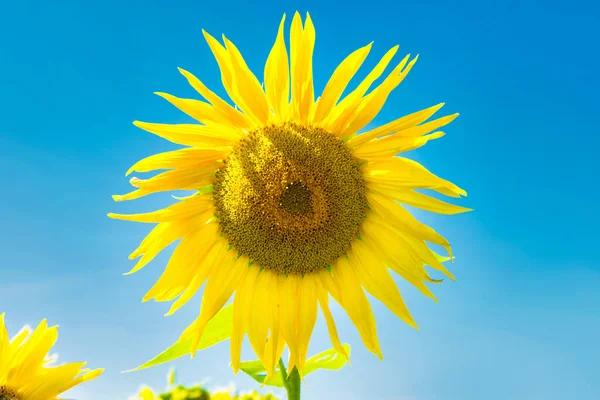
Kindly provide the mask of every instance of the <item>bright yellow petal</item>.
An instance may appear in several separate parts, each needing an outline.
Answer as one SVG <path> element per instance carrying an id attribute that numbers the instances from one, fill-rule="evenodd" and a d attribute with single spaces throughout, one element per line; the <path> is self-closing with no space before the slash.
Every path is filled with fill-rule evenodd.
<path id="1" fill-rule="evenodd" d="M 316 274 L 308 274 L 302 278 L 298 293 L 299 297 L 298 308 L 298 320 L 297 324 L 298 348 L 297 368 L 301 377 L 303 376 L 303 370 L 305 362 L 307 358 L 309 342 L 316 322 L 318 308 L 317 303 L 318 299 L 317 294 L 317 290 L 315 282 Z"/>
<path id="2" fill-rule="evenodd" d="M 389 199 L 374 193 L 370 193 L 368 197 L 370 206 L 372 210 L 376 215 L 369 213 L 369 217 L 375 220 L 379 219 L 383 222 L 393 226 L 397 231 L 407 235 L 410 235 L 421 240 L 425 240 L 443 246 L 451 257 L 451 252 L 450 243 L 433 229 L 419 221 L 400 205 Z"/>
<path id="3" fill-rule="evenodd" d="M 247 114 L 253 121 L 256 125 L 264 125 L 268 119 L 268 107 L 264 93 L 255 77 L 249 70 L 237 48 L 230 42 L 225 39 L 227 48 L 223 47 L 215 38 L 203 30 L 204 36 L 220 68 L 223 85 L 231 98 L 239 108 Z"/>
<path id="4" fill-rule="evenodd" d="M 374 159 L 391 157 L 399 153 L 415 149 L 424 145 L 427 141 L 439 138 L 443 136 L 443 132 L 435 132 L 429 135 L 422 136 L 440 127 L 448 124 L 456 118 L 459 114 L 454 114 L 449 116 L 443 117 L 412 128 L 407 129 L 385 137 L 367 143 L 355 149 L 355 156 L 365 159 Z"/>
<path id="5" fill-rule="evenodd" d="M 16 367 L 12 369 L 9 378 L 12 384 L 16 387 L 22 387 L 27 385 L 32 377 L 35 376 L 36 372 L 44 363 L 44 359 L 54 345 L 58 337 L 58 327 L 54 326 L 49 328 L 47 326 L 46 320 L 43 320 L 24 344 L 17 351 L 17 355 L 14 361 Z"/>
<path id="6" fill-rule="evenodd" d="M 418 55 L 405 68 L 403 63 L 395 70 L 392 73 L 382 84 L 365 97 L 358 108 L 356 113 L 349 120 L 343 128 L 339 135 L 342 138 L 347 138 L 356 134 L 361 129 L 373 120 L 385 103 L 389 95 L 403 80 L 410 71 L 418 59 Z M 404 69 L 400 72 L 400 68 Z M 404 60 L 409 60 L 408 57 Z"/>
<path id="7" fill-rule="evenodd" d="M 143 180 L 133 176 L 130 180 L 130 184 L 138 189 L 124 195 L 113 195 L 113 199 L 116 201 L 133 200 L 151 194 L 165 191 L 182 190 L 194 190 L 211 184 L 215 172 L 220 166 L 220 162 L 213 162 L 194 168 L 179 170 L 171 170 L 158 174 L 151 178 Z"/>
<path id="8" fill-rule="evenodd" d="M 431 107 L 405 116 L 386 124 L 351 138 L 348 142 L 348 146 L 352 148 L 357 148 L 365 143 L 378 138 L 381 137 L 411 128 L 425 121 L 441 108 L 446 103 L 441 103 Z"/>
<path id="9" fill-rule="evenodd" d="M 226 120 L 232 125 L 241 129 L 250 130 L 256 127 L 248 117 L 230 105 L 213 92 L 208 89 L 199 79 L 189 72 L 180 68 L 179 69 L 180 73 L 185 76 L 191 86 L 214 106 L 216 112 L 220 114 L 224 120 Z"/>
<path id="10" fill-rule="evenodd" d="M 365 181 L 369 183 L 369 188 L 394 198 L 398 192 L 404 192 L 412 188 L 430 189 L 438 191 L 440 188 L 444 188 L 452 192 L 455 196 L 466 195 L 466 192 L 454 184 L 435 175 L 417 162 L 403 157 L 390 157 L 390 158 L 371 161 L 364 164 L 363 169 L 365 177 Z"/>
<path id="11" fill-rule="evenodd" d="M 372 246 L 378 253 L 386 266 L 390 268 L 417 288 L 426 296 L 431 298 L 437 302 L 436 298 L 431 291 L 423 282 L 424 280 L 430 282 L 437 282 L 428 276 L 423 262 L 418 256 L 416 252 L 392 230 L 384 226 L 374 223 L 371 219 L 366 218 L 361 228 L 362 232 L 361 237 L 364 241 Z"/>
<path id="12" fill-rule="evenodd" d="M 287 114 L 288 103 L 290 94 L 290 84 L 288 55 L 284 38 L 284 25 L 286 16 L 284 15 L 280 23 L 276 40 L 265 64 L 264 77 L 265 81 L 264 84 L 266 94 L 270 108 L 273 110 L 276 121 L 283 121 Z"/>
<path id="13" fill-rule="evenodd" d="M 313 120 L 316 125 L 320 126 L 325 119 L 329 116 L 338 101 L 352 78 L 356 73 L 368 55 L 372 46 L 372 41 L 370 44 L 355 51 L 345 58 L 336 69 L 325 86 L 321 97 L 316 106 L 315 114 Z"/>
<path id="14" fill-rule="evenodd" d="M 362 101 L 364 95 L 375 80 L 379 78 L 397 51 L 399 46 L 395 46 L 386 53 L 374 68 L 357 87 L 356 89 L 349 94 L 337 104 L 327 119 L 323 121 L 322 128 L 337 135 L 341 126 L 346 122 L 350 115 L 356 111 Z"/>
<path id="15" fill-rule="evenodd" d="M 181 124 L 160 124 L 135 121 L 132 123 L 137 127 L 177 144 L 201 148 L 225 147 L 234 145 L 243 137 L 244 133 L 233 129 L 225 125 L 219 125 L 213 124 L 209 125 Z"/>
<path id="16" fill-rule="evenodd" d="M 4 384 L 6 379 L 7 367 L 9 352 L 10 345 L 8 333 L 4 321 L 5 315 L 3 312 L 0 316 L 0 385 Z"/>
<path id="17" fill-rule="evenodd" d="M 233 372 L 237 373 L 239 369 L 241 349 L 244 335 L 249 328 L 249 321 L 251 310 L 253 305 L 249 298 L 252 292 L 252 288 L 255 283 L 260 270 L 257 266 L 249 266 L 247 273 L 236 291 L 233 306 L 233 322 L 232 335 L 230 339 L 230 348 Z"/>
<path id="18" fill-rule="evenodd" d="M 332 266 L 332 273 L 331 277 L 324 273 L 319 275 L 322 281 L 336 300 L 345 310 L 357 329 L 366 347 L 380 358 L 382 358 L 382 356 L 376 331 L 375 319 L 369 302 L 356 276 L 347 259 L 343 257 L 338 260 L 336 265 Z M 333 283 L 329 281 L 330 278 L 334 279 L 337 289 L 331 290 Z M 339 290 L 337 298 L 335 294 Z"/>
<path id="19" fill-rule="evenodd" d="M 229 250 L 225 256 L 223 263 L 215 267 L 208 280 L 203 293 L 198 325 L 202 326 L 212 319 L 225 304 L 229 299 L 240 282 L 248 271 L 248 261 L 247 257 L 237 257 L 237 252 L 233 250 Z"/>
<path id="20" fill-rule="evenodd" d="M 291 68 L 292 94 L 291 105 L 296 119 L 300 122 L 307 123 L 314 103 L 314 92 L 313 79 L 312 58 L 315 41 L 315 29 L 309 14 L 307 13 L 304 29 L 303 29 L 300 15 L 297 11 L 293 17 L 290 36 L 290 56 Z"/>
<path id="21" fill-rule="evenodd" d="M 358 239 L 352 245 L 352 250 L 348 253 L 349 262 L 361 284 L 368 292 L 387 306 L 394 314 L 413 327 L 418 328 L 403 300 L 399 290 L 394 281 L 379 257 L 376 256 L 368 246 Z"/>
<path id="22" fill-rule="evenodd" d="M 263 364 L 266 370 L 267 374 L 265 378 L 265 383 L 270 378 L 275 375 L 275 369 L 283 351 L 285 344 L 285 342 L 281 334 L 280 305 L 281 294 L 280 282 L 277 275 L 274 273 L 270 280 L 270 284 L 268 290 L 268 306 L 266 312 L 271 312 L 269 338 L 266 345 Z"/>
<path id="23" fill-rule="evenodd" d="M 161 92 L 155 92 L 155 94 L 161 97 L 186 114 L 205 125 L 211 123 L 224 124 L 228 121 L 215 112 L 214 106 L 200 100 L 192 99 L 179 98 L 170 94 Z"/>
<path id="24" fill-rule="evenodd" d="M 218 160 L 223 160 L 230 152 L 228 148 L 214 149 L 192 148 L 185 148 L 178 150 L 160 153 L 147 157 L 139 161 L 135 164 L 127 171 L 126 176 L 135 171 L 142 173 L 162 169 L 173 169 L 177 168 L 184 169 L 190 169 L 209 164 Z"/>
<path id="25" fill-rule="evenodd" d="M 201 224 L 207 221 L 214 213 L 214 209 L 212 196 L 207 194 L 196 194 L 196 195 L 174 204 L 164 209 L 158 210 L 153 212 L 136 214 L 120 214 L 110 213 L 107 215 L 111 218 L 130 221 L 149 223 L 155 223 L 179 220 L 183 221 L 189 218 L 194 218 L 196 224 Z M 203 214 L 208 213 L 208 219 L 203 219 Z"/>
<path id="26" fill-rule="evenodd" d="M 22 389 L 20 394 L 30 400 L 44 400 L 53 398 L 58 393 L 62 393 L 78 383 L 73 381 L 81 369 L 85 366 L 86 362 L 81 362 L 58 366 L 44 371 L 43 377 L 38 377 L 39 381 L 35 385 L 27 385 L 27 389 Z"/>
<path id="27" fill-rule="evenodd" d="M 242 105 L 236 102 L 243 111 L 253 116 L 257 120 L 266 125 L 268 119 L 269 109 L 266 97 L 260 83 L 253 73 L 249 69 L 237 47 L 223 35 L 224 42 L 231 61 L 231 65 L 233 69 L 233 76 L 232 87 L 243 101 Z"/>
<path id="28" fill-rule="evenodd" d="M 405 192 L 395 192 L 394 198 L 400 202 L 408 205 L 428 211 L 443 214 L 451 215 L 471 211 L 473 209 L 450 204 L 426 195 L 413 191 L 407 191 Z"/>
<path id="29" fill-rule="evenodd" d="M 456 280 L 454 276 L 446 267 L 441 264 L 440 260 L 431 250 L 426 243 L 411 236 L 406 234 L 400 233 L 400 236 L 418 253 L 420 258 L 424 261 L 424 263 L 433 268 L 442 272 L 452 280 Z M 449 257 L 452 258 L 451 252 Z"/>
<path id="30" fill-rule="evenodd" d="M 248 329 L 248 334 L 249 340 L 255 352 L 264 365 L 264 355 L 272 314 L 269 306 L 269 290 L 271 283 L 271 279 L 277 279 L 270 271 L 264 269 L 259 274 L 252 288 L 252 293 L 251 297 L 246 298 L 246 301 L 255 305 L 250 308 L 250 323 Z"/>
<path id="31" fill-rule="evenodd" d="M 152 299 L 156 301 L 171 301 L 181 294 L 189 285 L 195 271 L 197 264 L 216 240 L 219 240 L 219 228 L 217 223 L 211 223 L 205 225 L 195 232 L 183 238 L 181 242 L 175 249 L 162 275 L 150 290 L 144 295 L 143 302 Z"/>
<path id="32" fill-rule="evenodd" d="M 349 360 L 349 357 L 341 343 L 338 334 L 334 319 L 329 308 L 329 291 L 325 288 L 321 278 L 319 277 L 314 279 L 317 286 L 317 294 L 320 306 L 326 321 L 327 326 L 329 335 L 333 346 L 339 353 L 343 355 Z M 330 272 L 326 271 L 325 272 L 321 272 L 321 274 L 327 274 Z"/>
<path id="33" fill-rule="evenodd" d="M 222 267 L 222 261 L 226 255 L 228 244 L 225 240 L 217 240 L 214 244 L 202 258 L 195 263 L 195 271 L 188 287 L 172 305 L 170 309 L 165 316 L 170 316 L 191 299 L 191 298 L 205 282 L 209 274 L 212 269 Z"/>
<path id="34" fill-rule="evenodd" d="M 132 274 L 138 271 L 146 265 L 163 250 L 172 243 L 177 240 L 186 236 L 200 227 L 193 223 L 183 224 L 175 222 L 164 222 L 158 224 L 146 237 L 142 242 L 139 247 L 130 254 L 129 258 L 132 259 L 142 256 L 133 268 L 126 275 Z M 205 218 L 209 215 L 204 215 Z"/>
<path id="35" fill-rule="evenodd" d="M 293 275 L 278 277 L 281 286 L 280 313 L 282 334 L 288 345 L 290 352 L 290 360 L 288 364 L 296 364 L 298 355 L 299 341 L 297 333 L 299 294 L 299 290 L 301 277 Z"/>

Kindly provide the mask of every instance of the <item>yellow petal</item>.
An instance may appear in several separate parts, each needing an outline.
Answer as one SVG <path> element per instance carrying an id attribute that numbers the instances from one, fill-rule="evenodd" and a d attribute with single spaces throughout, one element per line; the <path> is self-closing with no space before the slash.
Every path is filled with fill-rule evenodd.
<path id="1" fill-rule="evenodd" d="M 452 280 L 456 280 L 453 274 L 445 268 L 436 255 L 429 248 L 426 243 L 411 236 L 406 234 L 400 233 L 400 236 L 416 251 L 423 262 L 433 268 L 442 272 Z M 452 258 L 452 254 L 450 252 L 450 258 Z"/>
<path id="2" fill-rule="evenodd" d="M 239 287 L 236 291 L 233 308 L 233 323 L 232 334 L 230 340 L 230 348 L 232 364 L 232 368 L 235 374 L 239 371 L 241 348 L 244 336 L 249 326 L 249 320 L 251 309 L 254 305 L 248 299 L 252 292 L 252 289 L 260 270 L 257 266 L 249 266 L 247 273 L 241 282 Z"/>
<path id="3" fill-rule="evenodd" d="M 404 68 L 401 73 L 398 69 L 394 70 L 390 76 L 378 87 L 363 99 L 355 114 L 350 118 L 348 123 L 343 127 L 339 137 L 346 138 L 356 134 L 361 129 L 373 120 L 385 103 L 390 93 L 401 83 L 418 59 L 417 55 L 405 68 L 402 62 L 399 67 Z M 404 59 L 408 61 L 408 57 Z"/>
<path id="4" fill-rule="evenodd" d="M 116 201 L 133 200 L 151 194 L 165 191 L 180 190 L 194 190 L 212 183 L 213 174 L 219 167 L 222 163 L 216 162 L 211 163 L 194 168 L 179 170 L 171 170 L 158 174 L 151 178 L 143 180 L 133 176 L 130 180 L 130 184 L 139 189 L 123 195 L 113 195 L 113 199 Z"/>
<path id="5" fill-rule="evenodd" d="M 6 373 L 7 367 L 6 365 L 8 360 L 10 344 L 9 339 L 8 333 L 4 321 L 5 315 L 3 312 L 0 316 L 0 384 L 5 378 L 4 374 Z"/>
<path id="6" fill-rule="evenodd" d="M 420 222 L 415 218 L 406 210 L 400 205 L 389 199 L 374 193 L 370 193 L 368 197 L 370 207 L 375 214 L 369 212 L 368 217 L 376 221 L 378 220 L 391 226 L 397 231 L 406 235 L 410 235 L 421 240 L 425 240 L 443 246 L 451 256 L 451 252 L 450 243 L 444 237 L 440 235 L 432 228 Z"/>
<path id="7" fill-rule="evenodd" d="M 399 46 L 395 46 L 386 53 L 374 68 L 357 87 L 356 89 L 349 94 L 336 105 L 328 118 L 323 121 L 321 127 L 335 134 L 339 133 L 339 128 L 347 119 L 351 114 L 355 112 L 357 108 L 360 104 L 364 95 L 375 80 L 380 77 L 383 72 L 397 51 Z"/>
<path id="8" fill-rule="evenodd" d="M 297 368 L 301 377 L 303 376 L 303 370 L 307 357 L 309 342 L 316 322 L 317 314 L 317 290 L 315 282 L 316 274 L 307 274 L 302 278 L 298 294 L 299 295 L 297 331 L 298 339 L 298 349 Z"/>
<path id="9" fill-rule="evenodd" d="M 189 285 L 194 273 L 198 262 L 214 244 L 215 240 L 219 240 L 219 227 L 217 223 L 211 223 L 203 226 L 197 231 L 183 238 L 181 242 L 175 249 L 164 271 L 161 276 L 151 289 L 144 295 L 143 302 L 152 299 L 156 301 L 171 301 L 181 294 Z"/>
<path id="10" fill-rule="evenodd" d="M 296 275 L 291 275 L 287 276 L 278 276 L 281 286 L 280 313 L 282 334 L 288 345 L 290 353 L 290 363 L 296 363 L 298 353 L 299 343 L 297 332 L 298 315 L 299 291 L 300 282 L 301 278 Z"/>
<path id="11" fill-rule="evenodd" d="M 207 125 L 184 124 L 160 124 L 135 121 L 132 123 L 137 127 L 177 144 L 201 148 L 227 147 L 233 145 L 243 137 L 244 132 L 233 130 L 230 126 L 213 124 L 206 126 Z"/>
<path id="12" fill-rule="evenodd" d="M 237 103 L 236 94 L 232 91 L 233 72 L 230 59 L 225 48 L 213 37 L 205 31 L 202 30 L 204 36 L 220 68 L 222 82 L 225 89 L 233 101 Z"/>
<path id="13" fill-rule="evenodd" d="M 307 13 L 304 29 L 302 27 L 302 23 L 300 15 L 297 11 L 293 17 L 290 35 L 290 53 L 291 69 L 292 91 L 292 100 L 291 105 L 296 117 L 300 122 L 307 123 L 314 103 L 314 90 L 313 81 L 312 58 L 315 41 L 315 29 L 309 14 Z"/>
<path id="14" fill-rule="evenodd" d="M 334 319 L 330 311 L 329 306 L 329 293 L 322 282 L 322 279 L 319 277 L 314 280 L 317 286 L 317 294 L 320 306 L 326 321 L 327 326 L 329 335 L 333 346 L 339 353 L 343 355 L 349 360 L 349 356 L 340 342 Z M 329 274 L 328 270 L 320 273 L 323 274 Z"/>
<path id="15" fill-rule="evenodd" d="M 208 219 L 214 215 L 214 209 L 212 196 L 207 194 L 196 194 L 196 195 L 174 204 L 164 209 L 158 210 L 153 212 L 136 214 L 120 214 L 110 213 L 107 215 L 111 218 L 130 221 L 149 223 L 155 223 L 173 221 L 178 220 L 182 221 L 190 218 L 194 218 L 196 223 L 201 224 L 208 221 Z"/>
<path id="16" fill-rule="evenodd" d="M 191 86 L 214 106 L 216 112 L 217 112 L 221 115 L 223 119 L 229 121 L 230 124 L 239 128 L 249 130 L 253 129 L 255 126 L 248 117 L 230 105 L 213 92 L 208 89 L 199 79 L 189 72 L 180 68 L 179 69 L 180 73 L 185 76 Z"/>
<path id="17" fill-rule="evenodd" d="M 216 241 L 212 247 L 208 251 L 205 256 L 195 262 L 195 271 L 188 287 L 172 305 L 166 316 L 170 316 L 191 299 L 191 298 L 205 282 L 211 270 L 212 269 L 222 267 L 221 262 L 226 254 L 228 245 L 226 241 L 221 239 Z"/>
<path id="18" fill-rule="evenodd" d="M 313 120 L 315 124 L 319 125 L 330 113 L 340 98 L 351 79 L 356 73 L 366 58 L 372 46 L 372 41 L 370 44 L 355 51 L 345 58 L 336 69 L 330 78 L 326 85 L 322 95 L 317 105 Z"/>
<path id="19" fill-rule="evenodd" d="M 218 160 L 223 160 L 229 153 L 229 149 L 214 149 L 192 148 L 186 148 L 178 150 L 160 153 L 147 157 L 139 161 L 130 168 L 125 175 L 129 175 L 132 171 L 143 172 L 147 172 L 162 169 L 173 169 L 177 168 L 184 169 L 190 169 L 205 165 Z"/>
<path id="20" fill-rule="evenodd" d="M 361 236 L 362 240 L 369 244 L 377 251 L 385 265 L 390 268 L 413 285 L 426 296 L 431 298 L 437 302 L 436 298 L 431 291 L 423 282 L 423 280 L 432 281 L 424 267 L 423 262 L 409 244 L 407 243 L 392 230 L 387 227 L 374 223 L 371 219 L 366 218 L 361 227 L 362 232 Z"/>
<path id="21" fill-rule="evenodd" d="M 382 263 L 380 258 L 375 255 L 369 247 L 359 240 L 355 240 L 352 245 L 352 250 L 348 253 L 349 262 L 361 284 L 368 292 L 383 303 L 397 316 L 412 327 L 418 328 L 403 300 L 399 290 L 390 274 Z"/>
<path id="22" fill-rule="evenodd" d="M 226 41 L 227 48 L 223 47 L 215 38 L 203 30 L 204 36 L 220 68 L 223 85 L 231 98 L 253 121 L 256 125 L 263 125 L 267 122 L 268 116 L 268 108 L 265 95 L 253 74 L 248 69 L 239 52 L 231 42 Z M 260 92 L 257 91 L 256 84 L 258 84 L 258 89 Z M 257 96 L 255 99 L 251 96 Z"/>
<path id="23" fill-rule="evenodd" d="M 426 195 L 413 191 L 408 191 L 404 192 L 396 192 L 394 198 L 402 203 L 428 211 L 443 214 L 451 215 L 471 211 L 472 209 L 450 204 Z"/>
<path id="24" fill-rule="evenodd" d="M 422 136 L 440 127 L 448 124 L 454 120 L 459 114 L 459 113 L 440 118 L 412 128 L 407 129 L 385 137 L 367 143 L 355 149 L 355 156 L 365 159 L 371 159 L 391 157 L 399 153 L 415 149 L 424 145 L 430 140 L 436 139 L 443 136 L 443 132 L 437 132 L 426 136 Z"/>
<path id="25" fill-rule="evenodd" d="M 276 40 L 266 62 L 264 73 L 265 82 L 264 82 L 267 99 L 270 107 L 281 122 L 286 116 L 290 92 L 290 84 L 288 55 L 284 38 L 284 24 L 286 16 L 284 14 L 280 24 Z"/>
<path id="26" fill-rule="evenodd" d="M 137 249 L 130 254 L 129 258 L 132 259 L 142 256 L 133 268 L 126 275 L 132 274 L 138 271 L 146 265 L 163 250 L 172 243 L 177 240 L 186 236 L 198 228 L 196 224 L 182 224 L 169 222 L 160 223 L 146 236 Z"/>
<path id="27" fill-rule="evenodd" d="M 440 188 L 445 188 L 452 192 L 454 196 L 466 195 L 466 192 L 454 184 L 435 175 L 417 162 L 403 157 L 389 157 L 391 158 L 380 159 L 367 162 L 364 166 L 365 181 L 372 183 L 369 187 L 384 194 L 395 198 L 396 192 L 403 192 L 413 188 L 424 188 L 439 191 Z"/>
<path id="28" fill-rule="evenodd" d="M 263 364 L 267 373 L 264 382 L 265 382 L 275 375 L 275 369 L 283 351 L 285 344 L 285 342 L 281 334 L 280 317 L 280 301 L 281 297 L 280 290 L 280 282 L 277 275 L 274 273 L 269 282 L 267 307 L 263 309 L 265 312 L 269 312 L 271 314 L 270 323 L 270 331 L 268 340 L 266 344 L 264 357 L 263 358 Z"/>
<path id="29" fill-rule="evenodd" d="M 248 261 L 246 257 L 237 257 L 236 252 L 229 249 L 222 264 L 215 267 L 208 280 L 202 296 L 202 300 L 199 321 L 199 325 L 202 326 L 209 322 L 224 305 L 229 299 L 240 282 L 248 271 Z"/>
<path id="30" fill-rule="evenodd" d="M 18 387 L 25 386 L 43 363 L 45 358 L 56 342 L 58 335 L 58 326 L 48 327 L 45 319 L 43 320 L 34 331 L 30 337 L 17 352 L 18 353 L 14 364 L 16 367 L 11 369 L 10 376 L 11 383 Z"/>
<path id="31" fill-rule="evenodd" d="M 221 124 L 227 123 L 227 120 L 219 116 L 215 111 L 213 106 L 205 102 L 199 100 L 193 99 L 178 98 L 178 97 L 162 92 L 155 92 L 155 94 L 163 98 L 181 111 L 198 121 L 204 124 L 214 123 Z"/>
<path id="32" fill-rule="evenodd" d="M 450 257 L 441 257 L 433 252 L 422 239 L 417 238 L 401 229 L 398 229 L 393 218 L 388 216 L 388 219 L 382 218 L 380 216 L 369 213 L 367 219 L 377 224 L 379 228 L 386 227 L 394 232 L 398 237 L 396 242 L 399 247 L 404 247 L 408 246 L 421 261 L 422 263 L 430 266 L 433 268 L 441 271 L 453 280 L 455 280 L 454 276 L 440 263 L 453 258 L 450 251 Z M 438 282 L 430 278 L 426 273 L 421 278 L 430 282 Z M 448 252 L 450 249 L 449 244 L 447 248 Z M 392 220 L 392 224 L 388 222 Z"/>
<path id="33" fill-rule="evenodd" d="M 248 334 L 249 340 L 258 357 L 264 365 L 264 353 L 267 341 L 268 333 L 271 322 L 271 311 L 269 305 L 269 290 L 271 283 L 271 279 L 275 279 L 274 274 L 267 270 L 262 270 L 258 276 L 252 288 L 253 295 L 245 300 L 256 305 L 250 309 L 251 314 L 250 323 L 248 329 Z"/>
<path id="34" fill-rule="evenodd" d="M 242 101 L 241 105 L 236 99 L 236 103 L 243 111 L 252 116 L 261 123 L 266 124 L 268 120 L 269 109 L 266 97 L 260 83 L 253 73 L 249 69 L 237 47 L 223 35 L 223 39 L 230 59 L 233 72 L 232 87 Z"/>
<path id="35" fill-rule="evenodd" d="M 339 289 L 339 298 L 335 298 L 334 291 L 330 291 L 336 300 L 345 310 L 357 329 L 366 347 L 380 358 L 382 357 L 376 331 L 375 319 L 369 302 L 353 270 L 346 259 L 343 257 L 338 260 L 336 265 L 332 266 L 332 275 Z M 328 282 L 327 274 L 324 273 L 319 275 L 326 287 L 331 286 Z"/>
<path id="36" fill-rule="evenodd" d="M 402 117 L 379 127 L 363 133 L 350 139 L 347 144 L 350 148 L 356 148 L 369 141 L 413 127 L 425 121 L 441 108 L 446 103 L 441 103 L 431 107 Z"/>

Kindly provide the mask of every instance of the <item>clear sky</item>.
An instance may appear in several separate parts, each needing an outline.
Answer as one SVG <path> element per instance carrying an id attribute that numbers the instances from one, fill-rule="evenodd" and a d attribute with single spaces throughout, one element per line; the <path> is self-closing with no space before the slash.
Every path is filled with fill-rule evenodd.
<path id="1" fill-rule="evenodd" d="M 63 361 L 88 360 L 90 367 L 106 367 L 104 376 L 69 393 L 79 400 L 123 400 L 145 382 L 162 390 L 169 364 L 129 375 L 119 372 L 139 365 L 171 344 L 198 312 L 199 296 L 172 317 L 163 317 L 170 304 L 141 303 L 142 296 L 164 269 L 167 253 L 133 276 L 122 276 L 133 264 L 126 257 L 151 227 L 107 219 L 107 212 L 149 211 L 170 202 L 167 194 L 129 203 L 113 203 L 110 195 L 130 190 L 125 171 L 139 158 L 175 147 L 132 126 L 133 119 L 177 124 L 188 119 L 152 92 L 161 90 L 186 97 L 195 95 L 176 67 L 187 68 L 218 93 L 223 95 L 218 68 L 202 36 L 202 27 L 215 36 L 225 33 L 241 50 L 251 68 L 260 78 L 282 14 L 310 11 L 318 32 L 314 59 L 316 90 L 320 92 L 333 68 L 352 50 L 375 40 L 367 68 L 396 43 L 401 45 L 399 54 L 421 54 L 417 64 L 374 122 L 381 123 L 445 100 L 447 113 L 461 112 L 444 137 L 411 154 L 434 172 L 466 188 L 470 196 L 459 203 L 476 211 L 455 217 L 416 213 L 452 241 L 457 259 L 451 269 L 459 279 L 433 288 L 441 303 L 436 304 L 399 281 L 408 304 L 422 330 L 414 331 L 373 300 L 385 360 L 371 356 L 339 306 L 334 309 L 343 341 L 352 344 L 353 365 L 338 372 L 323 372 L 308 376 L 304 399 L 447 400 L 600 399 L 598 369 L 600 328 L 598 178 L 598 69 L 599 8 L 590 1 L 528 1 L 380 1 L 357 2 L 309 1 L 100 1 L 22 1 L 5 2 L 0 13 L 0 312 L 5 311 L 10 333 L 44 318 L 61 327 L 57 349 Z M 233 380 L 241 390 L 257 387 L 249 377 L 231 374 L 227 342 L 200 353 L 193 362 L 186 357 L 174 363 L 186 384 L 208 379 L 210 385 L 225 385 Z M 319 320 L 311 346 L 311 354 L 330 347 L 323 320 Z"/>

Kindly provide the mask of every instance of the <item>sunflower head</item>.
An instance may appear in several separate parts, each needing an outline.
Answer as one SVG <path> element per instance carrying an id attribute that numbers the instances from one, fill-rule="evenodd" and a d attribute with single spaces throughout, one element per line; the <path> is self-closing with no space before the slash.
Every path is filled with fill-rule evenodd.
<path id="1" fill-rule="evenodd" d="M 83 369 L 85 362 L 66 364 L 59 366 L 49 366 L 49 364 L 57 359 L 49 355 L 49 351 L 56 341 L 58 334 L 57 326 L 49 327 L 44 319 L 35 330 L 25 327 L 13 338 L 9 339 L 4 320 L 4 314 L 0 314 L 0 400 L 55 400 L 58 395 L 83 382 L 94 379 L 102 373 L 102 369 L 91 370 Z"/>
<path id="2" fill-rule="evenodd" d="M 259 265 L 279 274 L 305 274 L 320 271 L 346 253 L 352 242 L 359 234 L 361 224 L 367 210 L 365 187 L 359 162 L 339 138 L 318 127 L 308 127 L 289 122 L 277 125 L 270 125 L 250 133 L 236 145 L 222 167 L 216 172 L 213 187 L 213 200 L 221 231 L 233 247 Z"/>
<path id="3" fill-rule="evenodd" d="M 265 64 L 263 85 L 247 66 L 238 48 L 223 36 L 223 44 L 204 31 L 205 37 L 219 67 L 224 87 L 234 105 L 219 97 L 190 72 L 179 70 L 204 100 L 186 99 L 163 93 L 158 94 L 198 122 L 182 124 L 134 123 L 139 127 L 185 147 L 178 150 L 150 156 L 136 163 L 128 172 L 164 171 L 148 179 L 131 178 L 135 191 L 114 197 L 118 201 L 135 199 L 153 193 L 175 190 L 191 190 L 196 192 L 163 210 L 134 215 L 108 214 L 114 218 L 157 224 L 130 257 L 142 257 L 130 272 L 139 270 L 171 243 L 181 239 L 160 279 L 143 300 L 174 301 L 168 316 L 184 304 L 205 284 L 199 317 L 182 333 L 181 340 L 193 340 L 193 354 L 205 327 L 233 294 L 233 331 L 230 340 L 233 370 L 239 369 L 240 348 L 245 334 L 267 371 L 267 381 L 275 372 L 276 365 L 285 347 L 290 350 L 289 370 L 295 367 L 302 375 L 309 342 L 319 309 L 323 312 L 334 348 L 345 355 L 329 305 L 331 297 L 342 306 L 358 330 L 367 348 L 381 357 L 374 319 L 365 291 L 371 294 L 411 326 L 416 326 L 390 273 L 403 277 L 427 296 L 436 299 L 426 283 L 439 283 L 425 267 L 432 268 L 454 278 L 442 263 L 452 257 L 448 240 L 414 218 L 404 206 L 408 205 L 437 213 L 454 214 L 469 210 L 428 196 L 424 189 L 459 198 L 467 192 L 434 174 L 420 164 L 397 154 L 421 147 L 429 141 L 444 136 L 437 129 L 450 123 L 458 113 L 429 120 L 444 104 L 438 104 L 360 133 L 378 114 L 390 93 L 401 83 L 418 59 L 405 56 L 380 80 L 398 49 L 398 45 L 389 50 L 353 91 L 341 96 L 371 50 L 371 43 L 348 55 L 334 71 L 320 97 L 315 100 L 312 57 L 316 32 L 309 14 L 303 23 L 297 12 L 291 22 L 289 54 L 284 36 L 285 16 L 281 21 L 276 39 Z M 429 244 L 440 245 L 448 250 L 448 258 L 431 251 Z"/>

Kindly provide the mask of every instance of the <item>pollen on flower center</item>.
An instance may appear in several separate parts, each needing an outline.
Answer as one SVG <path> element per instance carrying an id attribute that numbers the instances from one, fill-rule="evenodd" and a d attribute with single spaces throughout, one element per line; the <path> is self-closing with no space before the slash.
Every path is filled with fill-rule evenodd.
<path id="1" fill-rule="evenodd" d="M 213 193 L 217 216 L 222 232 L 233 247 L 262 267 L 284 274 L 303 274 L 324 269 L 340 256 L 344 255 L 352 242 L 357 236 L 367 208 L 365 189 L 359 162 L 341 140 L 320 128 L 311 128 L 291 123 L 269 126 L 252 132 L 241 140 L 216 174 Z"/>
<path id="2" fill-rule="evenodd" d="M 4 386 L 0 386 L 0 400 L 21 400 L 14 391 L 10 389 L 3 385 Z"/>

